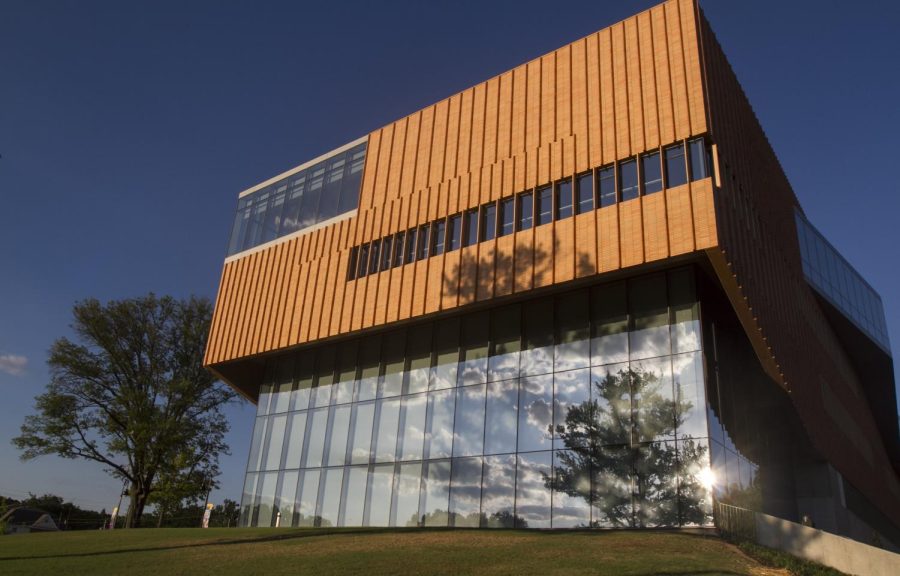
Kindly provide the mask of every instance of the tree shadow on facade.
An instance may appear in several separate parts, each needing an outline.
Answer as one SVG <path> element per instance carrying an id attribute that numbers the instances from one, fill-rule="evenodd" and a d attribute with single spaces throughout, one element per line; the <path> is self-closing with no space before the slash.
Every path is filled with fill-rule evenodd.
<path id="1" fill-rule="evenodd" d="M 585 501 L 594 508 L 594 526 L 611 527 L 638 527 L 700 525 L 708 523 L 709 511 L 707 492 L 693 473 L 708 465 L 708 450 L 705 444 L 690 438 L 676 439 L 676 433 L 693 406 L 690 402 L 673 400 L 662 392 L 660 378 L 650 370 L 624 368 L 592 382 L 593 398 L 568 408 L 564 423 L 551 430 L 564 444 L 565 450 L 559 451 L 551 474 L 544 474 L 544 482 L 547 487 Z"/>

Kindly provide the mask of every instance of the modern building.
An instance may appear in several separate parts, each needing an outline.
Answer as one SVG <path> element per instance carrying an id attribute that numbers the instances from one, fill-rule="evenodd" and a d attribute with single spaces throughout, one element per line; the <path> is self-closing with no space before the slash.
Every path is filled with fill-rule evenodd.
<path id="1" fill-rule="evenodd" d="M 704 15 L 693 0 L 670 0 L 434 104 L 241 193 L 208 343 L 206 365 L 258 406 L 242 501 L 242 525 L 612 527 L 710 525 L 712 497 L 794 520 L 809 516 L 818 527 L 868 540 L 874 534 L 900 544 L 900 444 L 891 354 L 880 296 L 808 221 Z"/>

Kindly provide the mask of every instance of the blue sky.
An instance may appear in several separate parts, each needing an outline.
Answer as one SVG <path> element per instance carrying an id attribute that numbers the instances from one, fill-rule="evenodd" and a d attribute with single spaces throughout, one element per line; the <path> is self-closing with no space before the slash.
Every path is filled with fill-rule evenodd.
<path id="1" fill-rule="evenodd" d="M 84 298 L 119 299 L 148 293 L 215 296 L 237 192 L 431 103 L 655 4 L 651 1 L 607 2 L 528 1 L 431 3 L 407 1 L 321 3 L 279 2 L 157 2 L 2 0 L 0 12 L 0 396 L 0 495 L 54 492 L 85 506 L 112 509 L 120 486 L 96 465 L 47 457 L 23 464 L 9 442 L 47 381 L 46 354 L 54 338 L 69 335 L 71 304 Z M 895 356 L 900 342 L 900 271 L 895 264 L 900 243 L 897 135 L 900 131 L 899 6 L 889 2 L 797 2 L 708 0 L 701 3 L 810 219 L 883 296 Z M 223 459 L 222 487 L 211 499 L 239 498 L 254 407 L 236 406 L 228 409 L 233 456 Z"/>

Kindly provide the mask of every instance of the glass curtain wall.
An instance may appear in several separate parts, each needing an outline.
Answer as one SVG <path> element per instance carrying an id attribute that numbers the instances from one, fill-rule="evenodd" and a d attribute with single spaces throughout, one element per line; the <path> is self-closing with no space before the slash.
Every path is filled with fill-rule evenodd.
<path id="1" fill-rule="evenodd" d="M 551 528 L 710 525 L 711 519 L 707 417 L 698 307 L 693 269 L 686 268 L 540 298 L 302 351 L 270 360 L 260 395 L 242 502 L 243 526 L 427 526 Z"/>

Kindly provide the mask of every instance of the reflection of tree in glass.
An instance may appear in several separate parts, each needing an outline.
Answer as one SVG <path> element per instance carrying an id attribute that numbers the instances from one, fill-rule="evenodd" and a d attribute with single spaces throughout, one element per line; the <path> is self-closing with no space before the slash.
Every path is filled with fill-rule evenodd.
<path id="1" fill-rule="evenodd" d="M 683 400 L 675 401 L 664 389 L 658 375 L 652 371 L 633 367 L 621 369 L 593 382 L 592 399 L 567 408 L 564 424 L 558 424 L 553 432 L 564 443 L 566 450 L 558 451 L 552 477 L 544 473 L 545 486 L 570 496 L 583 498 L 595 508 L 593 525 L 614 527 L 661 526 L 707 523 L 706 490 L 694 476 L 707 462 L 707 446 L 686 437 L 675 443 L 676 432 L 690 412 L 693 404 Z"/>
<path id="2" fill-rule="evenodd" d="M 420 526 L 477 526 L 491 528 L 528 528 L 528 524 L 525 519 L 507 510 L 495 512 L 488 516 L 482 512 L 463 515 L 438 509 L 431 512 L 421 515 Z M 414 516 L 405 524 L 409 526 L 416 526 L 416 516 Z"/>

